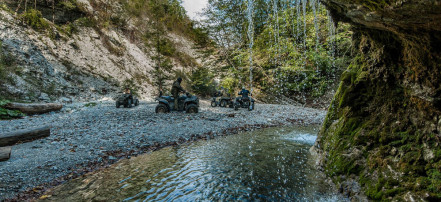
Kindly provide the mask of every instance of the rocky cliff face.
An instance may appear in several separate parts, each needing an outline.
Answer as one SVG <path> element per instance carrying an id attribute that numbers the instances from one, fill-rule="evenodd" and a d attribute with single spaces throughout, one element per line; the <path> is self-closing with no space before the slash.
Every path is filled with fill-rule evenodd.
<path id="1" fill-rule="evenodd" d="M 1 53 L 6 58 L 11 58 L 13 65 L 6 74 L 8 79 L 0 83 L 3 96 L 32 101 L 72 101 L 86 101 L 111 97 L 120 92 L 123 85 L 131 85 L 136 87 L 142 99 L 152 99 L 157 93 L 157 87 L 152 85 L 151 72 L 156 64 L 154 58 L 156 54 L 155 49 L 147 43 L 151 38 L 142 35 L 152 29 L 148 25 L 149 19 L 144 16 L 139 18 L 127 17 L 122 9 L 122 5 L 112 1 L 96 0 L 55 1 L 53 9 L 50 1 L 38 0 L 36 8 L 42 15 L 36 14 L 23 15 L 24 5 L 18 6 L 18 1 L 6 1 L 0 5 L 0 31 Z M 205 60 L 197 59 L 202 55 L 194 49 L 195 43 L 184 36 L 169 31 L 162 33 L 172 44 L 181 57 L 172 59 L 173 71 L 184 72 L 194 67 L 202 64 Z M 34 8 L 33 1 L 29 1 L 28 10 Z M 106 14 L 109 21 L 100 21 Z M 124 23 L 124 28 L 118 27 L 118 23 Z M 192 62 L 182 62 L 182 58 Z M 97 23 L 111 23 L 102 25 Z"/>
<path id="2" fill-rule="evenodd" d="M 322 0 L 335 20 L 351 23 L 354 31 L 353 42 L 353 51 L 358 55 L 344 73 L 339 89 L 334 98 L 314 149 L 319 155 L 319 164 L 340 188 L 342 192 L 356 199 L 366 198 L 377 200 L 441 200 L 441 59 L 441 1 L 431 0 L 400 1 L 394 0 L 385 1 L 365 0 L 350 1 L 344 0 Z"/>

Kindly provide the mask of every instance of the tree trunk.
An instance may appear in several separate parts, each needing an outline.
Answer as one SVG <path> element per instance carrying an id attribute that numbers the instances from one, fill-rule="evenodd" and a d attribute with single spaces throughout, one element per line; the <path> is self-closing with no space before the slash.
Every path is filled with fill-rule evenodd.
<path id="1" fill-rule="evenodd" d="M 0 147 L 0 162 L 5 161 L 6 161 L 10 158 L 11 148 L 12 147 Z"/>
<path id="2" fill-rule="evenodd" d="M 16 16 L 20 8 L 23 1 L 24 0 L 20 0 L 20 1 L 15 12 L 15 14 Z"/>
<path id="3" fill-rule="evenodd" d="M 13 110 L 17 110 L 21 111 L 21 112 L 29 115 L 36 114 L 41 114 L 49 112 L 61 110 L 63 106 L 62 104 L 49 103 L 39 104 L 34 104 L 14 103 L 9 103 L 4 106 L 4 108 L 5 108 Z"/>
<path id="4" fill-rule="evenodd" d="M 25 14 L 27 11 L 27 1 L 29 0 L 25 0 Z"/>
<path id="5" fill-rule="evenodd" d="M 21 130 L 0 135 L 0 147 L 7 146 L 11 146 L 17 143 L 22 142 L 30 141 L 41 138 L 50 136 L 50 127 L 48 126 L 43 126 L 45 127 L 29 129 Z"/>

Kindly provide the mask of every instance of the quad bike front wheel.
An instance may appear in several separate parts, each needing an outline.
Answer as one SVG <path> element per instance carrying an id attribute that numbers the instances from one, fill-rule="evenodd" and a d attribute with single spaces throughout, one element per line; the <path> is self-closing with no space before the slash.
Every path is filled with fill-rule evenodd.
<path id="1" fill-rule="evenodd" d="M 217 107 L 217 102 L 216 101 L 212 101 L 211 104 L 212 107 Z"/>
<path id="2" fill-rule="evenodd" d="M 198 109 L 197 105 L 193 104 L 189 104 L 191 105 L 188 105 L 186 109 L 186 113 L 198 113 Z"/>
<path id="3" fill-rule="evenodd" d="M 226 107 L 227 105 L 227 104 L 226 100 L 221 100 L 220 105 L 220 107 Z"/>
<path id="4" fill-rule="evenodd" d="M 136 99 L 134 105 L 137 106 L 139 105 L 139 101 L 140 100 Z"/>
<path id="5" fill-rule="evenodd" d="M 162 104 L 158 104 L 155 109 L 155 112 L 158 113 L 167 113 L 168 111 L 168 109 L 166 105 Z"/>
<path id="6" fill-rule="evenodd" d="M 116 108 L 120 108 L 120 105 L 119 101 L 116 101 Z"/>

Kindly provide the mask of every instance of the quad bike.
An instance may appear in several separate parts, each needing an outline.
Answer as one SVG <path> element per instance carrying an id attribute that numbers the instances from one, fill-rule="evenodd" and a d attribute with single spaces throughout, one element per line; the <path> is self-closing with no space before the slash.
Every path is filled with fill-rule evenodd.
<path id="1" fill-rule="evenodd" d="M 199 101 L 198 97 L 194 96 L 189 93 L 186 93 L 185 95 L 178 98 L 178 111 L 184 111 L 188 113 L 198 113 L 199 109 Z M 155 99 L 158 101 L 158 105 L 156 107 L 155 112 L 158 113 L 167 113 L 172 111 L 176 111 L 174 107 L 174 98 L 170 96 L 161 96 Z"/>
<path id="2" fill-rule="evenodd" d="M 120 96 L 119 96 L 116 101 L 116 108 L 120 108 L 121 104 L 122 105 L 126 108 L 130 108 L 133 106 L 131 105 L 137 106 L 139 105 L 139 101 L 136 97 L 131 94 L 124 94 Z"/>
<path id="3" fill-rule="evenodd" d="M 234 109 L 237 110 L 240 108 L 246 108 L 250 111 L 254 110 L 255 108 L 255 100 L 253 98 L 249 97 L 238 97 L 235 102 L 234 105 Z"/>
<path id="4" fill-rule="evenodd" d="M 220 92 L 216 92 L 218 93 L 213 94 L 213 97 L 211 102 L 211 106 L 214 107 L 220 106 L 221 107 L 225 107 L 230 106 L 228 107 L 233 108 L 234 105 L 233 98 L 232 99 L 228 93 L 227 96 L 228 97 L 222 97 L 223 94 Z"/>
<path id="5" fill-rule="evenodd" d="M 219 106 L 222 107 L 228 107 L 233 108 L 234 106 L 233 98 L 229 97 L 222 97 L 220 98 L 220 102 Z"/>
<path id="6" fill-rule="evenodd" d="M 211 103 L 211 107 L 217 107 L 217 106 L 221 104 L 219 103 L 221 102 L 217 101 L 217 97 L 213 97 Z"/>

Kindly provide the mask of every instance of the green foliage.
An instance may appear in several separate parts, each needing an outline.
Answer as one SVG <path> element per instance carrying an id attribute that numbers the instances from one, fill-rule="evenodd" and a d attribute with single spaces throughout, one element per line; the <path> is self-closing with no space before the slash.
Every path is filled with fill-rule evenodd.
<path id="1" fill-rule="evenodd" d="M 20 118 L 26 115 L 24 115 L 24 114 L 17 110 L 13 110 L 5 109 L 1 107 L 0 108 L 0 120 L 7 120 Z"/>
<path id="2" fill-rule="evenodd" d="M 8 100 L 6 100 L 0 99 L 0 120 L 6 120 L 20 118 L 26 115 L 17 110 L 11 110 L 3 108 L 3 106 L 11 102 Z"/>
<path id="3" fill-rule="evenodd" d="M 221 83 L 221 86 L 228 90 L 230 94 L 234 94 L 234 89 L 237 89 L 241 87 L 239 87 L 239 83 L 238 79 L 231 77 L 227 77 L 223 79 Z"/>
<path id="4" fill-rule="evenodd" d="M 73 10 L 77 9 L 77 4 L 76 0 L 63 0 L 65 1 L 60 1 L 58 5 L 60 7 L 64 10 L 70 11 Z"/>
<path id="5" fill-rule="evenodd" d="M 150 71 L 151 76 L 153 84 L 153 85 L 158 87 L 158 92 L 161 91 L 163 92 L 167 89 L 164 89 L 166 82 L 171 80 L 171 71 L 173 66 L 171 59 L 160 55 L 151 58 L 157 62 L 157 63 L 153 70 Z"/>
<path id="6" fill-rule="evenodd" d="M 157 30 L 159 26 L 165 30 L 174 32 L 188 37 L 192 39 L 200 45 L 204 46 L 210 44 L 209 41 L 211 41 L 208 35 L 203 30 L 203 28 L 198 28 L 196 24 L 191 20 L 187 17 L 185 9 L 181 6 L 182 2 L 181 0 L 119 0 L 128 16 L 128 18 L 137 17 L 141 17 L 146 16 L 150 18 L 154 22 L 146 22 L 142 21 L 138 23 L 148 26 L 152 26 L 153 23 Z"/>
<path id="7" fill-rule="evenodd" d="M 214 74 L 210 72 L 209 68 L 203 67 L 199 67 L 190 75 L 191 85 L 193 91 L 198 94 L 203 96 L 207 96 L 210 95 L 214 92 L 215 88 L 214 79 Z"/>
<path id="8" fill-rule="evenodd" d="M 205 47 L 213 45 L 213 42 L 210 40 L 209 33 L 208 29 L 205 27 L 197 27 L 193 29 L 195 43 L 196 42 L 199 46 L 204 47 Z"/>
<path id="9" fill-rule="evenodd" d="M 0 107 L 1 107 L 9 103 L 11 103 L 11 101 L 3 99 L 0 99 Z"/>
<path id="10" fill-rule="evenodd" d="M 160 38 L 158 46 L 158 49 L 159 53 L 165 56 L 172 56 L 176 53 L 176 49 L 173 42 L 170 39 L 166 38 Z"/>
<path id="11" fill-rule="evenodd" d="M 79 30 L 76 24 L 74 23 L 67 23 L 67 24 L 59 26 L 60 25 L 56 25 L 56 27 L 59 32 L 64 34 L 70 37 L 72 37 L 72 35 L 78 33 L 79 31 Z"/>
<path id="12" fill-rule="evenodd" d="M 43 18 L 41 12 L 38 10 L 33 9 L 29 9 L 26 13 L 22 14 L 22 17 L 23 21 L 34 29 L 38 31 L 44 31 L 49 29 L 50 27 L 49 23 Z"/>
<path id="13" fill-rule="evenodd" d="M 350 53 L 352 32 L 347 24 L 340 24 L 336 36 L 330 36 L 329 31 L 328 17 L 324 7 L 318 7 L 315 16 L 312 9 L 308 3 L 305 19 L 301 10 L 299 14 L 296 9 L 290 6 L 289 1 L 279 1 L 278 10 L 278 16 L 273 13 L 274 6 L 272 2 L 256 0 L 254 4 L 254 20 L 255 24 L 253 54 L 253 77 L 252 84 L 257 91 L 269 95 L 283 95 L 289 97 L 319 97 L 325 94 L 334 84 L 343 70 L 348 66 L 351 59 Z M 249 86 L 249 80 L 250 70 L 247 32 L 246 1 L 240 0 L 214 0 L 209 2 L 209 9 L 205 12 L 211 35 L 219 45 L 224 46 L 226 54 L 221 59 L 226 64 L 222 69 L 225 74 L 222 79 L 233 79 L 238 82 L 233 87 Z"/>
<path id="14" fill-rule="evenodd" d="M 79 26 L 86 27 L 95 27 L 96 25 L 96 21 L 94 20 L 90 17 L 83 17 L 78 19 L 74 22 Z"/>
<path id="15" fill-rule="evenodd" d="M 90 102 L 84 105 L 86 107 L 93 107 L 97 106 L 97 103 L 93 102 Z"/>
<path id="16" fill-rule="evenodd" d="M 391 60 L 387 56 L 376 54 L 385 52 L 383 43 L 374 43 L 366 36 L 362 37 L 363 45 L 358 44 L 357 49 L 365 45 L 370 47 L 370 51 L 357 55 L 342 76 L 341 84 L 329 109 L 321 134 L 320 146 L 327 153 L 326 172 L 335 182 L 339 183 L 343 180 L 339 176 L 349 176 L 353 174 L 360 177 L 358 181 L 369 199 L 377 201 L 401 201 L 409 192 L 424 197 L 428 200 L 438 201 L 441 197 L 441 175 L 439 171 L 441 167 L 441 153 L 439 147 L 439 138 L 436 134 L 432 134 L 432 129 L 427 130 L 423 127 L 430 125 L 431 120 L 425 118 L 433 112 L 421 110 L 427 104 L 422 101 L 407 96 L 407 90 L 395 82 L 388 82 L 377 76 L 368 73 L 396 65 L 384 61 Z M 421 126 L 411 121 L 420 119 L 428 121 Z M 393 68 L 391 75 L 402 74 L 400 68 Z M 353 155 L 354 148 L 360 149 L 360 155 Z M 386 42 L 393 43 L 393 39 L 389 38 Z M 427 153 L 433 153 L 432 157 L 428 158 Z M 439 121 L 434 119 L 435 125 Z M 377 64 L 370 62 L 376 60 Z M 399 172 L 401 177 L 396 177 Z"/>

